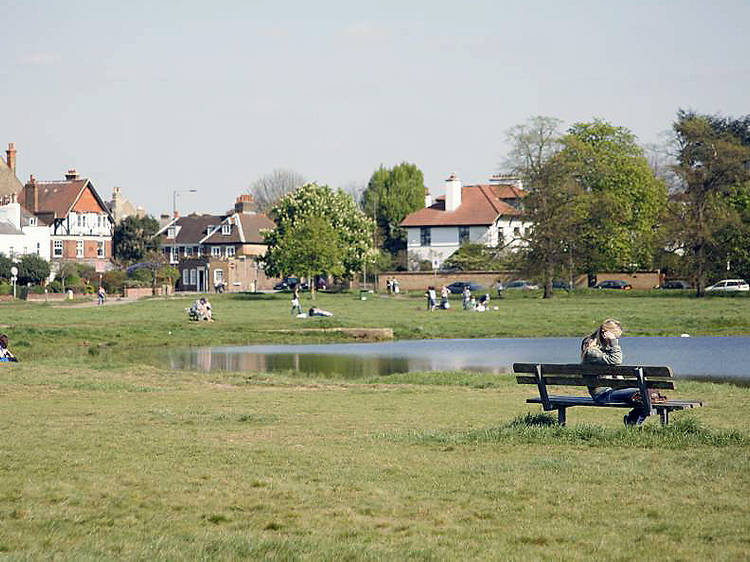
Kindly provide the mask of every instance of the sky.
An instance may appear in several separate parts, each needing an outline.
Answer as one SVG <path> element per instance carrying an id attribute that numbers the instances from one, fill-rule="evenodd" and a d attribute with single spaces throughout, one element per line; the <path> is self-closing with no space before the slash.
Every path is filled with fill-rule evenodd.
<path id="1" fill-rule="evenodd" d="M 444 178 L 455 171 L 466 184 L 483 182 L 500 169 L 508 147 L 505 131 L 535 115 L 559 117 L 566 125 L 599 117 L 632 130 L 642 143 L 654 142 L 669 128 L 679 108 L 737 116 L 750 113 L 750 36 L 744 27 L 750 18 L 749 1 L 475 1 L 222 1 L 0 1 L 0 147 L 17 142 L 19 179 L 60 180 L 69 167 L 90 178 L 105 200 L 118 185 L 129 200 L 154 215 L 171 211 L 175 190 L 197 189 L 177 194 L 179 212 L 225 212 L 256 178 L 277 168 L 293 169 L 310 180 L 336 187 L 366 184 L 374 169 L 406 161 L 418 164 L 433 195 L 442 194 Z"/>

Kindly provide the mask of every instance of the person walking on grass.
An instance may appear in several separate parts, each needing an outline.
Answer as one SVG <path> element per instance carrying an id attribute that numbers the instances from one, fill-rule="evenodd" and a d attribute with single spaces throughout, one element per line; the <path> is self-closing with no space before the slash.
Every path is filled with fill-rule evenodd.
<path id="1" fill-rule="evenodd" d="M 436 292 L 434 286 L 429 286 L 425 294 L 427 298 L 427 309 L 430 311 L 434 311 L 436 307 Z"/>
<path id="2" fill-rule="evenodd" d="M 619 344 L 619 339 L 623 333 L 621 323 L 614 319 L 606 319 L 595 332 L 583 339 L 581 345 L 581 362 L 585 364 L 614 365 L 622 364 L 623 357 L 622 350 Z M 626 426 L 643 424 L 649 413 L 644 410 L 642 400 L 639 400 L 640 393 L 638 388 L 613 389 L 608 387 L 595 387 L 589 386 L 588 391 L 596 403 L 620 402 L 632 405 L 633 409 L 623 418 Z"/>
<path id="3" fill-rule="evenodd" d="M 298 315 L 303 314 L 303 310 L 301 306 L 299 292 L 299 286 L 295 285 L 293 290 L 291 304 L 291 315 Z"/>
<path id="4" fill-rule="evenodd" d="M 98 293 L 97 291 L 98 304 L 99 306 L 103 305 L 106 297 L 106 293 L 104 288 L 102 287 L 104 286 L 99 286 Z"/>

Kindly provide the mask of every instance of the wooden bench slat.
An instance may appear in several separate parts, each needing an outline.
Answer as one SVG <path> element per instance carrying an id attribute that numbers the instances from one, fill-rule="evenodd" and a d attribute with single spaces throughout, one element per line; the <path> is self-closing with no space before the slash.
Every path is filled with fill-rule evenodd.
<path id="1" fill-rule="evenodd" d="M 638 386 L 637 378 L 631 377 L 619 379 L 596 377 L 582 376 L 578 377 L 574 376 L 569 376 L 543 375 L 544 382 L 549 385 L 578 386 L 604 386 L 614 388 L 634 388 Z M 655 389 L 675 390 L 674 380 L 661 378 L 655 379 L 647 377 L 647 387 Z M 537 384 L 536 377 L 528 375 L 517 375 L 516 378 L 518 384 Z"/>
<path id="2" fill-rule="evenodd" d="M 631 376 L 635 376 L 638 368 L 642 368 L 643 372 L 647 379 L 654 377 L 672 378 L 673 374 L 672 369 L 668 366 L 635 366 L 613 365 L 581 364 L 542 364 L 542 375 L 590 375 L 595 376 L 607 374 L 612 375 Z M 535 374 L 537 364 L 533 363 L 514 363 L 513 366 L 514 373 Z"/>

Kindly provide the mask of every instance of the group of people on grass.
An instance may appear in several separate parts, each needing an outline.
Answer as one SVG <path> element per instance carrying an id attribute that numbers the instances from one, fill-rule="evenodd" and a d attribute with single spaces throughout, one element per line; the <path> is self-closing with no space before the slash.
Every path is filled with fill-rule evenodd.
<path id="1" fill-rule="evenodd" d="M 315 307 L 311 307 L 307 313 L 303 310 L 300 299 L 299 286 L 295 285 L 292 292 L 291 309 L 291 314 L 298 318 L 317 317 L 315 316 L 324 317 L 332 317 L 334 313 Z"/>
<path id="2" fill-rule="evenodd" d="M 400 283 L 396 278 L 392 277 L 386 280 L 386 290 L 388 295 L 398 295 L 400 292 Z"/>
<path id="3" fill-rule="evenodd" d="M 204 297 L 201 297 L 194 302 L 187 310 L 189 319 L 195 321 L 204 321 L 213 322 L 213 311 L 211 303 Z"/>
<path id="4" fill-rule="evenodd" d="M 473 296 L 468 286 L 463 289 L 462 298 L 462 304 L 464 310 L 476 311 L 480 312 L 490 310 L 490 297 L 489 293 L 484 293 L 478 300 Z M 442 287 L 440 293 L 440 303 L 437 302 L 437 293 L 434 286 L 429 286 L 425 294 L 427 301 L 427 310 L 432 311 L 439 309 L 442 310 L 447 310 L 451 308 L 449 298 L 450 292 L 446 285 Z"/>

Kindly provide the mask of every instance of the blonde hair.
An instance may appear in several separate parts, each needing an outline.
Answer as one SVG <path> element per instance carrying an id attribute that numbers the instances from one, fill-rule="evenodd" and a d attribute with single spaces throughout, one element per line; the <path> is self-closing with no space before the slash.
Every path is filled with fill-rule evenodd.
<path id="1" fill-rule="evenodd" d="M 623 332 L 621 323 L 615 319 L 609 318 L 604 320 L 600 326 L 595 332 L 588 336 L 582 341 L 581 348 L 581 359 L 584 359 L 588 350 L 592 348 L 600 349 L 606 346 L 605 338 L 603 336 L 604 333 L 608 332 L 612 334 L 615 338 L 619 339 Z"/>

